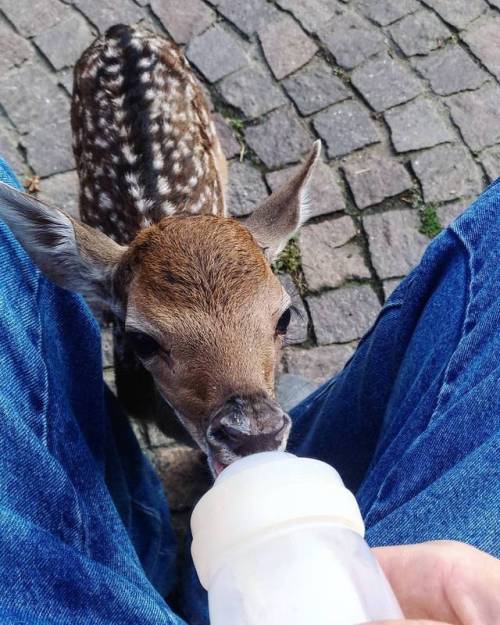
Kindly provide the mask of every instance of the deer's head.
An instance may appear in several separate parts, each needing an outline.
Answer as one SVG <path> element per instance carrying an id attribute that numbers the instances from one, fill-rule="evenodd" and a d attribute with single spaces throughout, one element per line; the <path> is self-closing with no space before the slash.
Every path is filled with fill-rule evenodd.
<path id="1" fill-rule="evenodd" d="M 274 193 L 244 221 L 205 215 L 167 217 L 139 233 L 128 247 L 120 246 L 101 232 L 83 224 L 59 210 L 4 185 L 0 185 L 0 215 L 43 273 L 59 286 L 101 299 L 125 322 L 128 339 L 142 362 L 152 375 L 160 392 L 197 443 L 208 454 L 212 468 L 216 473 L 238 457 L 259 451 L 285 448 L 291 421 L 274 399 L 274 373 L 290 317 L 290 299 L 271 270 L 270 264 L 307 216 L 307 186 L 320 149 L 319 141 L 299 172 L 280 190 Z"/>

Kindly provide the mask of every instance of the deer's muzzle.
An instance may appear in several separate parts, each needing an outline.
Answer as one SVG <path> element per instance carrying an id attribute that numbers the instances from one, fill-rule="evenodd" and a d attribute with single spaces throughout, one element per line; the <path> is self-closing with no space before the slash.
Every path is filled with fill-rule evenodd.
<path id="1" fill-rule="evenodd" d="M 285 448 L 291 424 L 290 418 L 275 401 L 264 396 L 247 397 L 233 396 L 221 407 L 214 413 L 207 431 L 207 440 L 209 448 L 209 461 L 214 471 L 217 475 L 223 468 L 239 458 L 258 452 L 280 450 Z"/>

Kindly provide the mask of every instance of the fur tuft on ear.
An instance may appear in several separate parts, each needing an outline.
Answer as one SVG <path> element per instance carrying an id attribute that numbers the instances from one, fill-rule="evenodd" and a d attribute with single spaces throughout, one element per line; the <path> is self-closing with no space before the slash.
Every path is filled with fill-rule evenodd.
<path id="1" fill-rule="evenodd" d="M 262 203 L 247 219 L 242 222 L 250 231 L 265 253 L 270 263 L 276 258 L 286 245 L 289 240 L 302 224 L 306 222 L 310 215 L 310 205 L 309 184 L 316 164 L 321 152 L 321 143 L 318 139 L 314 144 L 312 149 L 306 160 L 292 178 Z"/>
<path id="2" fill-rule="evenodd" d="M 112 275 L 126 248 L 119 245 L 102 233 L 75 220 L 60 209 L 48 205 L 3 183 L 0 183 L 0 217 L 8 226 L 33 261 L 49 279 L 59 286 L 88 295 L 97 296 L 100 300 L 107 301 L 110 297 Z"/>

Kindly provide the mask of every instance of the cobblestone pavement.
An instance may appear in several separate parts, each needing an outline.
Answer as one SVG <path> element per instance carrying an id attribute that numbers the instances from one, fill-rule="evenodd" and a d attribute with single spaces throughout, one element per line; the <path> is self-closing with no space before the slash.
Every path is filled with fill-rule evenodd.
<path id="1" fill-rule="evenodd" d="M 180 43 L 205 86 L 230 165 L 229 205 L 236 214 L 244 215 L 286 179 L 317 136 L 324 141 L 324 160 L 314 176 L 312 199 L 313 220 L 304 227 L 279 264 L 284 285 L 293 291 L 302 315 L 294 320 L 282 370 L 320 382 L 340 369 L 396 284 L 417 262 L 438 224 L 447 225 L 500 171 L 500 0 L 173 0 L 0 0 L 0 149 L 21 176 L 40 176 L 40 195 L 76 213 L 77 182 L 71 149 L 69 110 L 73 64 L 93 38 L 114 23 L 143 21 Z M 110 377 L 109 335 L 104 337 L 106 376 Z"/>

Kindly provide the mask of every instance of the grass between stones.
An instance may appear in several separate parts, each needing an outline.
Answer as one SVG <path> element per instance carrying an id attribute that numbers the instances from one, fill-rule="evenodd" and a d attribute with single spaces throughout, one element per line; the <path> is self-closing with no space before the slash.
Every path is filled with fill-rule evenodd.
<path id="1" fill-rule="evenodd" d="M 423 234 L 432 239 L 440 233 L 442 229 L 436 210 L 436 205 L 432 203 L 422 205 L 419 209 L 421 224 L 419 231 Z"/>
<path id="2" fill-rule="evenodd" d="M 421 224 L 419 230 L 420 233 L 431 239 L 438 235 L 443 229 L 438 217 L 437 210 L 438 204 L 431 202 L 425 204 L 421 195 L 417 189 L 412 189 L 405 200 L 404 198 L 405 203 L 410 204 L 412 208 L 418 210 Z"/>
<path id="3" fill-rule="evenodd" d="M 298 243 L 297 238 L 293 237 L 289 241 L 287 245 L 273 264 L 273 268 L 276 273 L 288 273 L 292 278 L 299 292 L 302 297 L 307 293 L 307 284 L 302 269 L 300 249 Z"/>

